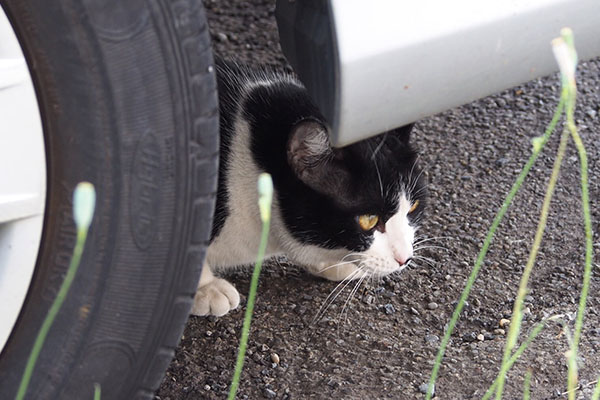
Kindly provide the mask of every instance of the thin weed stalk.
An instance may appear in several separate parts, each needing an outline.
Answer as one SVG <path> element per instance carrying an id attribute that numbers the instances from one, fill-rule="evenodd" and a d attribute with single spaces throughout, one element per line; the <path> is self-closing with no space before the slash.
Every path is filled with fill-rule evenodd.
<path id="1" fill-rule="evenodd" d="M 526 341 L 521 344 L 518 349 L 514 352 L 509 361 L 509 369 L 517 361 L 522 354 L 533 341 L 537 336 L 545 327 L 545 321 L 543 321 L 534 326 Z M 482 398 L 482 400 L 488 400 L 493 395 L 496 390 L 498 384 L 499 378 L 497 377 L 493 382 L 486 392 Z M 553 319 L 552 317 L 547 320 Z"/>
<path id="2" fill-rule="evenodd" d="M 525 376 L 524 383 L 523 400 L 530 400 L 530 385 L 532 373 L 532 369 L 528 369 Z"/>
<path id="3" fill-rule="evenodd" d="M 262 233 L 256 261 L 251 281 L 246 310 L 245 314 L 236 364 L 228 397 L 228 400 L 234 400 L 236 395 L 243 368 L 244 361 L 255 300 L 260 272 L 262 267 L 262 262 L 264 258 L 268 239 L 271 214 L 271 207 L 273 191 L 273 186 L 271 178 L 269 174 L 264 173 L 260 175 L 258 182 L 259 202 L 260 213 L 262 222 Z"/>
<path id="4" fill-rule="evenodd" d="M 589 199 L 588 178 L 588 167 L 587 154 L 581 138 L 578 133 L 574 119 L 574 113 L 577 91 L 575 77 L 575 67 L 577 63 L 577 56 L 574 45 L 573 33 L 570 29 L 566 28 L 561 31 L 561 37 L 554 41 L 555 47 L 566 49 L 562 51 L 566 54 L 562 76 L 563 85 L 568 88 L 569 94 L 566 104 L 566 126 L 570 132 L 578 152 L 580 163 L 581 194 L 582 202 L 582 211 L 584 222 L 585 240 L 586 244 L 584 273 L 573 338 L 571 342 L 568 360 L 568 374 L 567 389 L 569 393 L 569 400 L 575 400 L 575 390 L 577 383 L 577 355 L 583 323 L 592 270 L 593 244 Z"/>
<path id="5" fill-rule="evenodd" d="M 595 389 L 592 395 L 591 400 L 599 400 L 600 398 L 600 377 L 599 377 L 596 383 Z"/>
<path id="6" fill-rule="evenodd" d="M 559 176 L 561 165 L 565 155 L 569 137 L 569 132 L 565 129 L 561 135 L 559 147 L 545 195 L 536 232 L 530 254 L 519 285 L 517 296 L 514 303 L 511 322 L 507 338 L 501 367 L 496 395 L 496 400 L 500 400 L 502 396 L 506 374 L 508 371 L 508 363 L 513 349 L 517 341 L 522 321 L 522 309 L 524 298 L 527 293 L 527 287 L 530 275 L 534 265 L 541 243 L 545 229 L 549 212 L 551 200 L 553 196 L 555 187 Z"/>
<path id="7" fill-rule="evenodd" d="M 50 308 L 44 320 L 36 338 L 25 368 L 15 399 L 21 400 L 25 397 L 36 363 L 49 331 L 56 317 L 62 306 L 77 272 L 85 244 L 90 224 L 93 216 L 95 205 L 95 190 L 93 184 L 86 182 L 80 182 L 75 189 L 73 204 L 74 218 L 77 230 L 76 242 L 69 267 L 57 295 Z"/>
<path id="8" fill-rule="evenodd" d="M 586 245 L 586 256 L 583 283 L 575 327 L 575 334 L 570 343 L 568 378 L 569 400 L 575 399 L 575 387 L 577 383 L 577 350 L 580 338 L 591 275 L 593 249 L 587 178 L 587 156 L 582 142 L 577 132 L 573 116 L 576 95 L 575 74 L 577 58 L 573 43 L 573 37 L 570 29 L 564 28 L 561 32 L 562 37 L 553 41 L 553 50 L 561 71 L 562 83 L 561 97 L 552 119 L 543 136 L 533 139 L 533 152 L 510 191 L 492 224 L 447 329 L 436 358 L 426 397 L 427 400 L 431 399 L 433 388 L 445 349 L 472 285 L 476 278 L 492 238 L 503 216 L 534 162 L 553 131 L 564 109 L 567 115 L 567 124 L 562 134 L 557 157 L 544 201 L 536 235 L 529 259 L 520 283 L 517 297 L 515 301 L 512 320 L 508 335 L 500 373 L 484 397 L 486 400 L 496 390 L 496 400 L 501 398 L 506 374 L 514 362 L 514 356 L 526 348 L 530 341 L 526 341 L 511 357 L 511 353 L 517 341 L 522 319 L 522 303 L 527 290 L 527 284 L 544 231 L 550 202 L 570 133 L 576 145 L 579 154 L 581 169 L 582 205 L 585 225 Z"/>
<path id="9" fill-rule="evenodd" d="M 445 351 L 467 298 L 480 270 L 492 240 L 499 225 L 517 193 L 543 148 L 547 142 L 555 128 L 562 114 L 565 103 L 565 96 L 561 95 L 560 99 L 553 116 L 543 135 L 534 139 L 533 144 L 533 151 L 529 158 L 503 202 L 492 223 L 477 258 L 474 266 L 468 278 L 444 335 L 437 354 L 428 386 L 426 400 L 430 400 L 432 396 L 433 390 Z"/>

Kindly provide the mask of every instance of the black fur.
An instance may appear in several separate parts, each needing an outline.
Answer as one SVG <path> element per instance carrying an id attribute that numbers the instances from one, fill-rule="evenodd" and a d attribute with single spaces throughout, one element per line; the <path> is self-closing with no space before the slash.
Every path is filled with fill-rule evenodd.
<path id="1" fill-rule="evenodd" d="M 221 162 L 216 214 L 213 230 L 213 238 L 218 234 L 227 216 L 226 205 L 227 200 L 225 176 L 223 172 L 227 165 L 236 109 L 232 104 L 240 104 L 242 118 L 249 122 L 251 130 L 251 149 L 254 160 L 260 169 L 271 174 L 284 221 L 290 233 L 299 241 L 327 248 L 345 248 L 355 251 L 365 251 L 373 240 L 372 232 L 362 232 L 357 222 L 357 216 L 363 214 L 378 214 L 384 224 L 398 209 L 398 194 L 402 188 L 412 189 L 408 196 L 413 200 L 419 199 L 419 206 L 409 217 L 415 222 L 419 221 L 425 203 L 424 199 L 425 193 L 422 177 L 416 163 L 418 156 L 408 142 L 412 125 L 396 129 L 379 136 L 339 149 L 329 149 L 308 166 L 310 170 L 300 176 L 297 169 L 291 166 L 289 157 L 291 134 L 298 125 L 307 122 L 320 124 L 325 131 L 327 123 L 302 86 L 285 79 L 277 79 L 274 73 L 265 73 L 274 77 L 272 84 L 255 87 L 244 96 L 239 82 L 254 74 L 245 67 L 220 61 L 217 66 L 220 98 Z"/>

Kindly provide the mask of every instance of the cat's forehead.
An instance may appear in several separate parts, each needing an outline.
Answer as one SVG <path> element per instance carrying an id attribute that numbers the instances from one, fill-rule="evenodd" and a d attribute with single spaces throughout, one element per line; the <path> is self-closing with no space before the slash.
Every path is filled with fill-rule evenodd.
<path id="1" fill-rule="evenodd" d="M 394 185 L 403 185 L 414 173 L 417 169 L 417 153 L 406 143 L 400 142 L 393 136 L 380 136 L 346 147 L 344 157 L 348 167 L 352 169 L 357 176 L 363 176 L 370 181 L 374 181 L 372 186 L 378 186 L 379 184 Z"/>
<path id="2" fill-rule="evenodd" d="M 356 146 L 348 150 L 342 159 L 350 172 L 349 184 L 344 187 L 344 193 L 334 194 L 338 196 L 343 196 L 346 209 L 356 211 L 360 210 L 388 214 L 397 212 L 401 197 L 413 201 L 416 197 L 415 193 L 422 186 L 417 177 L 418 169 L 414 152 L 409 149 L 396 147 L 392 152 L 389 147 L 381 147 L 378 152 L 374 152 L 371 146 L 363 144 Z"/>

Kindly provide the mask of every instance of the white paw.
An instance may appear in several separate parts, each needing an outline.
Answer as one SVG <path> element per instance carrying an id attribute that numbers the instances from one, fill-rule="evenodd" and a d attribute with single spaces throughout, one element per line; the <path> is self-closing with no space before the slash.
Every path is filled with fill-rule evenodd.
<path id="1" fill-rule="evenodd" d="M 341 281 L 347 279 L 351 280 L 360 278 L 365 272 L 358 271 L 358 267 L 354 264 L 350 263 L 333 267 L 326 267 L 319 271 L 313 272 L 316 275 L 332 281 Z"/>
<path id="2" fill-rule="evenodd" d="M 208 315 L 221 316 L 227 314 L 229 311 L 238 307 L 240 300 L 239 294 L 233 285 L 223 279 L 216 278 L 205 285 L 199 287 L 196 292 L 194 299 L 194 303 L 192 307 L 191 313 L 198 316 L 204 316 Z"/>

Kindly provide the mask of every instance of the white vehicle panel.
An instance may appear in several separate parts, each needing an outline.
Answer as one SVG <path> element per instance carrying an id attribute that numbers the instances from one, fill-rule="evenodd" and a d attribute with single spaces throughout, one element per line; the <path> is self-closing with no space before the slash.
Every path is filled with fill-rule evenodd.
<path id="1" fill-rule="evenodd" d="M 552 54 L 550 40 L 560 35 L 561 28 L 570 27 L 574 33 L 576 49 L 581 60 L 600 56 L 600 0 L 517 0 L 497 1 L 463 0 L 448 1 L 426 0 L 409 2 L 394 0 L 330 0 L 326 2 L 315 0 L 294 1 L 279 0 L 277 16 L 283 50 L 330 124 L 333 145 L 342 146 L 418 120 L 424 117 L 458 106 L 558 70 Z"/>
<path id="2" fill-rule="evenodd" d="M 360 0 L 331 0 L 339 54 L 341 87 L 340 94 L 338 126 L 333 126 L 335 145 L 344 145 L 414 121 L 556 71 L 557 67 L 552 54 L 550 41 L 558 36 L 561 28 L 567 26 L 573 29 L 580 60 L 600 55 L 600 0 L 518 0 L 493 2 L 472 0 L 401 2 L 390 0 L 374 0 L 367 4 Z"/>

